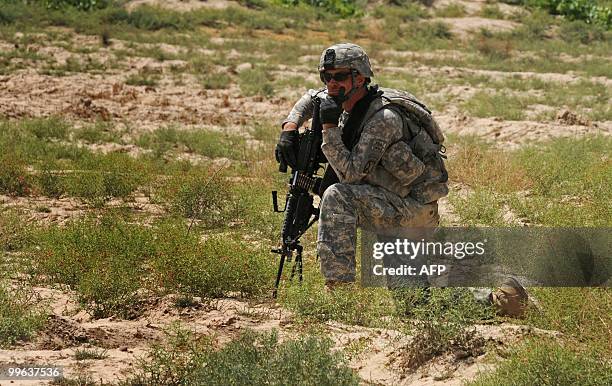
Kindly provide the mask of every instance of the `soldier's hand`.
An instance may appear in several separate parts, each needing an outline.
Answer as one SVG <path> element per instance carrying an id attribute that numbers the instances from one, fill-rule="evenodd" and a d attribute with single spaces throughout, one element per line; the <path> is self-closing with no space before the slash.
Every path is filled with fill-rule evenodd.
<path id="1" fill-rule="evenodd" d="M 341 106 L 336 103 L 332 98 L 328 97 L 321 100 L 319 114 L 321 124 L 332 124 L 337 127 L 339 118 L 343 110 Z"/>
<path id="2" fill-rule="evenodd" d="M 279 141 L 275 149 L 275 156 L 277 161 L 281 164 L 289 165 L 291 168 L 295 168 L 297 163 L 296 156 L 298 151 L 299 141 L 299 134 L 297 130 L 282 130 L 280 136 Z"/>

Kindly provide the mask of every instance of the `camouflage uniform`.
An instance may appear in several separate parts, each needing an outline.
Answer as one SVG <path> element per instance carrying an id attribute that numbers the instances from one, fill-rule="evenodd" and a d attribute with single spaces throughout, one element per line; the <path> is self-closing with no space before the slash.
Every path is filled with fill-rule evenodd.
<path id="1" fill-rule="evenodd" d="M 350 114 L 346 112 L 342 113 L 337 127 L 324 130 L 322 150 L 340 181 L 326 189 L 321 201 L 318 237 L 318 253 L 321 260 L 321 270 L 327 282 L 349 282 L 355 280 L 355 266 L 356 232 L 358 226 L 382 235 L 389 229 L 436 227 L 439 222 L 437 200 L 448 192 L 445 184 L 427 184 L 437 173 L 414 155 L 408 145 L 402 116 L 392 108 L 383 108 L 384 102 L 379 96 L 371 103 L 361 124 L 359 140 L 352 150 L 348 150 L 341 138 L 343 128 Z M 320 98 L 325 96 L 323 91 L 310 90 L 296 104 L 284 122 L 293 122 L 300 126 L 312 116 L 313 106 L 312 97 L 318 94 Z M 402 236 L 420 239 L 421 235 L 414 228 L 412 233 Z M 419 184 L 414 183 L 420 177 Z"/>

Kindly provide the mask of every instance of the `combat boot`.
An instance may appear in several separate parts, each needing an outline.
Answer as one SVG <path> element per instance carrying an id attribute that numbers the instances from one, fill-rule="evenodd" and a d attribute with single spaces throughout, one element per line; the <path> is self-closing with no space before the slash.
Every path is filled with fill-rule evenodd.
<path id="1" fill-rule="evenodd" d="M 490 301 L 500 315 L 515 317 L 519 318 L 523 316 L 528 304 L 529 296 L 525 289 L 515 277 L 508 277 L 502 284 L 490 294 Z"/>

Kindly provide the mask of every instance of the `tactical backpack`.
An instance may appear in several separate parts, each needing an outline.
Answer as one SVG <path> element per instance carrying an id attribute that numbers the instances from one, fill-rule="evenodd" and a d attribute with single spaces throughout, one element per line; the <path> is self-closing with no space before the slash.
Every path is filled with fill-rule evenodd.
<path id="1" fill-rule="evenodd" d="M 421 203 L 427 203 L 432 202 L 448 194 L 447 180 L 448 176 L 444 161 L 446 159 L 443 134 L 428 108 L 414 96 L 408 92 L 400 90 L 387 88 L 379 88 L 382 93 L 383 107 L 379 109 L 393 109 L 402 117 L 403 125 L 403 140 L 409 146 L 413 153 L 425 166 L 423 172 L 411 183 L 410 196 Z"/>

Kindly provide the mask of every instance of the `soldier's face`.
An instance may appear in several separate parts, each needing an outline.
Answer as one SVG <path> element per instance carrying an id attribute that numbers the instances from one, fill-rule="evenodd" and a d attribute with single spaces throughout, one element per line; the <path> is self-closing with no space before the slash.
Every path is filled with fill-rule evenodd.
<path id="1" fill-rule="evenodd" d="M 329 95 L 333 96 L 337 96 L 341 88 L 344 88 L 347 93 L 352 87 L 352 78 L 350 74 L 351 70 L 348 68 L 337 68 L 335 69 L 326 70 L 324 75 L 327 89 Z M 355 75 L 355 82 L 357 86 L 363 85 L 365 78 L 360 74 Z M 337 80 L 343 78 L 345 80 Z M 345 73 L 348 76 L 344 77 Z"/>

